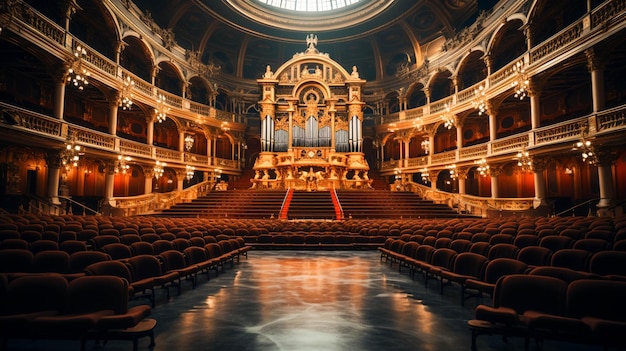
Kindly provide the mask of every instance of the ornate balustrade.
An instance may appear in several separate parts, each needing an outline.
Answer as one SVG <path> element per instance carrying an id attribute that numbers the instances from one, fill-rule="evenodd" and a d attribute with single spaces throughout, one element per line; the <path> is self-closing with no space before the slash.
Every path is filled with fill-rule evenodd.
<path id="1" fill-rule="evenodd" d="M 461 148 L 459 152 L 459 160 L 468 160 L 486 157 L 488 154 L 488 144 L 480 144 L 482 145 L 477 145 Z"/>

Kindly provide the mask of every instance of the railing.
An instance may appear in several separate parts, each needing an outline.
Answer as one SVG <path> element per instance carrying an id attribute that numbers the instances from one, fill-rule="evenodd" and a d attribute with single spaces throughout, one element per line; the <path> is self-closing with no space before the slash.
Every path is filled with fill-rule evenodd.
<path id="1" fill-rule="evenodd" d="M 583 206 L 588 205 L 589 207 L 589 212 L 591 212 L 592 207 L 592 203 L 597 202 L 601 199 L 597 198 L 594 198 L 581 203 L 571 207 L 554 215 L 554 217 L 558 217 L 567 213 L 571 211 L 573 216 L 574 214 L 575 216 L 575 210 Z"/>
<path id="2" fill-rule="evenodd" d="M 158 159 L 162 161 L 178 163 L 190 163 L 197 166 L 226 168 L 230 170 L 239 170 L 239 160 L 233 160 L 211 157 L 204 155 L 185 153 L 175 150 L 152 146 L 146 144 L 125 139 L 72 124 L 65 121 L 53 118 L 11 105 L 0 102 L 0 110 L 13 119 L 8 123 L 0 123 L 0 128 L 8 128 L 18 130 L 24 129 L 31 133 L 37 134 L 60 141 L 64 141 L 69 138 L 74 140 L 83 146 L 122 154 L 126 156 Z"/>
<path id="3" fill-rule="evenodd" d="M 150 213 L 168 208 L 180 202 L 188 202 L 200 196 L 206 195 L 212 187 L 214 182 L 210 181 L 206 181 L 189 187 L 183 190 L 178 190 L 167 193 L 154 193 L 130 197 L 116 198 L 111 198 L 111 204 L 107 206 L 108 208 L 103 208 L 103 212 L 112 215 L 129 216 Z"/>
<path id="4" fill-rule="evenodd" d="M 88 213 L 95 215 L 100 215 L 102 214 L 98 211 L 93 209 L 77 201 L 76 201 L 69 197 L 65 196 L 59 196 L 59 198 L 69 202 L 69 203 L 74 204 L 82 208 L 83 209 L 83 213 L 81 214 L 84 216 Z"/>
<path id="5" fill-rule="evenodd" d="M 11 8 L 8 14 L 0 14 L 0 16 L 11 16 L 10 20 L 6 19 L 9 29 L 13 29 L 16 34 L 27 36 L 30 41 L 33 36 L 28 30 L 36 31 L 41 37 L 49 39 L 66 50 L 71 50 L 65 55 L 59 55 L 60 60 L 67 60 L 78 46 L 85 49 L 86 53 L 82 58 L 89 66 L 93 73 L 100 73 L 113 79 L 131 77 L 135 83 L 134 88 L 141 96 L 137 96 L 138 100 L 151 101 L 157 91 L 164 96 L 168 105 L 181 110 L 188 110 L 206 117 L 212 117 L 219 120 L 237 123 L 246 123 L 246 117 L 231 112 L 219 111 L 214 108 L 184 99 L 180 96 L 162 90 L 132 73 L 122 68 L 115 62 L 92 48 L 69 33 L 26 3 L 18 0 Z M 220 117 L 211 116 L 212 114 Z"/>

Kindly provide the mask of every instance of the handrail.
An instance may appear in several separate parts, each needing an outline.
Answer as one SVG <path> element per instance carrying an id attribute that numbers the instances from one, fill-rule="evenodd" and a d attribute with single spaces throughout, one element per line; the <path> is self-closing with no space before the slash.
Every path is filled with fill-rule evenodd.
<path id="1" fill-rule="evenodd" d="M 84 215 L 86 210 L 93 212 L 94 215 L 101 215 L 101 213 L 100 212 L 89 207 L 66 196 L 59 196 L 59 198 L 66 200 L 83 208 L 83 215 Z"/>
<path id="2" fill-rule="evenodd" d="M 594 198 L 581 203 L 571 207 L 561 212 L 554 215 L 553 216 L 553 217 L 557 217 L 562 215 L 570 211 L 572 211 L 573 214 L 575 212 L 573 211 L 577 208 L 595 201 L 599 201 L 601 199 L 597 198 Z"/>
<path id="3" fill-rule="evenodd" d="M 340 218 L 337 219 L 344 219 L 344 212 L 338 197 L 337 195 L 336 188 L 333 188 L 332 191 L 334 193 L 334 197 L 336 201 L 337 206 L 339 207 L 340 213 Z"/>

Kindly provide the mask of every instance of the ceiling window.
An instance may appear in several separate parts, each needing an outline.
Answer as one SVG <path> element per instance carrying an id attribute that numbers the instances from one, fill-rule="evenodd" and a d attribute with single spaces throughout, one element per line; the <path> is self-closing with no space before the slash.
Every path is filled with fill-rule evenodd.
<path id="1" fill-rule="evenodd" d="M 308 12 L 316 12 L 329 11 L 343 8 L 350 5 L 360 2 L 362 0 L 257 0 L 261 3 L 288 10 Z"/>

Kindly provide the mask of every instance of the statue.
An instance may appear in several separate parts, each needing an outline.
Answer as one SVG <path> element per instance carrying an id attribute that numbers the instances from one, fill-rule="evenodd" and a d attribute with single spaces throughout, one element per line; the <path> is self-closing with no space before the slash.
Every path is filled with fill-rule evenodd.
<path id="1" fill-rule="evenodd" d="M 272 73 L 270 65 L 267 65 L 266 67 L 266 71 L 263 76 L 263 78 L 272 78 L 273 76 L 273 71 Z"/>
<path id="2" fill-rule="evenodd" d="M 308 53 L 313 52 L 317 52 L 316 46 L 318 42 L 318 39 L 316 35 L 310 34 L 306 36 L 307 52 Z"/>
<path id="3" fill-rule="evenodd" d="M 357 70 L 357 67 L 355 66 L 353 66 L 352 69 L 351 77 L 355 78 L 359 78 L 359 74 Z"/>

